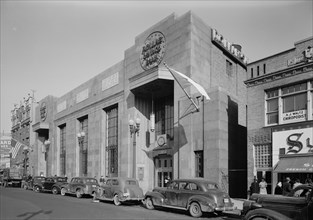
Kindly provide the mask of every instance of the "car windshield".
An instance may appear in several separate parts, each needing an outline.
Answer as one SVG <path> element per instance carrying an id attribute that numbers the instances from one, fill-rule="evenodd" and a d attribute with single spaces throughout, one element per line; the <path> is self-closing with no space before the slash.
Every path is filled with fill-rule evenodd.
<path id="1" fill-rule="evenodd" d="M 207 183 L 204 185 L 206 189 L 210 190 L 215 189 L 219 189 L 218 185 L 214 183 Z"/>
<path id="2" fill-rule="evenodd" d="M 86 179 L 86 183 L 97 183 L 97 180 L 95 179 Z"/>
<path id="3" fill-rule="evenodd" d="M 35 179 L 35 180 L 42 181 L 46 180 L 45 179 L 45 177 L 38 177 L 36 178 Z"/>

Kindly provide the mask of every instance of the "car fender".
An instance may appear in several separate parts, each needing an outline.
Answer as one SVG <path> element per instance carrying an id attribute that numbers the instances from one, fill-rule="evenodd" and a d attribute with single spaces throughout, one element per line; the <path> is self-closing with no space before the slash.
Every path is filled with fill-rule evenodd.
<path id="1" fill-rule="evenodd" d="M 149 197 L 152 199 L 154 205 L 163 205 L 163 202 L 165 198 L 164 195 L 158 192 L 154 192 L 148 191 L 145 195 L 145 200 L 148 196 Z"/>
<path id="2" fill-rule="evenodd" d="M 201 206 L 201 210 L 205 212 L 213 212 L 215 208 L 216 204 L 216 203 L 213 198 L 208 197 L 199 195 L 193 195 L 195 196 L 191 196 L 188 201 L 187 209 L 189 209 L 190 206 L 192 202 L 197 202 Z"/>
<path id="3" fill-rule="evenodd" d="M 259 208 L 257 209 L 251 210 L 247 212 L 243 219 L 246 220 L 251 220 L 255 218 L 264 218 L 272 220 L 291 220 L 290 218 L 284 215 L 273 210 L 268 209 L 264 208 Z"/>

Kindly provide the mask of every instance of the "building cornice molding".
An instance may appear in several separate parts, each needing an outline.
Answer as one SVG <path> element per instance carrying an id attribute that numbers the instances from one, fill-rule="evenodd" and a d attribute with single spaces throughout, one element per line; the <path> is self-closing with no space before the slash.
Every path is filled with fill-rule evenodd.
<path id="1" fill-rule="evenodd" d="M 248 88 L 249 87 L 258 86 L 258 85 L 267 83 L 285 78 L 297 75 L 311 71 L 313 71 L 313 62 L 309 62 L 311 63 L 302 64 L 274 72 L 264 75 L 254 78 L 247 80 L 244 82 Z"/>

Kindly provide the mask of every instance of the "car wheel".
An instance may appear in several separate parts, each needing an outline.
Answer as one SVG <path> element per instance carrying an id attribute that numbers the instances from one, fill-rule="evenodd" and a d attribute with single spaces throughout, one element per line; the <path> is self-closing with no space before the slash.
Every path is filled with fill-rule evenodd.
<path id="1" fill-rule="evenodd" d="M 117 194 L 116 194 L 113 199 L 115 205 L 118 206 L 122 203 L 121 202 L 120 203 L 119 198 Z"/>
<path id="2" fill-rule="evenodd" d="M 37 186 L 35 186 L 34 189 L 35 192 L 40 192 L 40 188 Z"/>
<path id="3" fill-rule="evenodd" d="M 61 190 L 61 195 L 64 196 L 66 195 L 66 190 L 67 189 L 63 188 Z"/>
<path id="4" fill-rule="evenodd" d="M 280 213 L 276 212 L 272 210 L 261 208 L 259 209 L 255 209 L 251 211 L 248 212 L 244 217 L 245 220 L 265 220 L 263 219 L 272 220 L 291 220 L 291 219 L 284 215 Z"/>
<path id="5" fill-rule="evenodd" d="M 77 198 L 81 198 L 82 196 L 81 190 L 79 189 L 77 190 L 76 191 L 76 196 Z"/>
<path id="6" fill-rule="evenodd" d="M 192 217 L 201 217 L 202 215 L 202 211 L 200 205 L 196 202 L 192 202 L 189 208 L 189 211 Z"/>
<path id="7" fill-rule="evenodd" d="M 153 202 L 151 197 L 149 197 L 146 199 L 145 206 L 146 208 L 150 210 L 153 210 L 154 208 Z"/>
<path id="8" fill-rule="evenodd" d="M 58 189 L 55 187 L 52 188 L 52 193 L 55 195 L 59 194 L 58 193 Z"/>

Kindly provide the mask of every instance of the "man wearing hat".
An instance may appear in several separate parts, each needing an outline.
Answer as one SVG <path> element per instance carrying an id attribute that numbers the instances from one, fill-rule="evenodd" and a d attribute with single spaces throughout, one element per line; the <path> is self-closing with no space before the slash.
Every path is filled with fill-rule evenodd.
<path id="1" fill-rule="evenodd" d="M 287 176 L 285 182 L 284 182 L 282 187 L 283 189 L 283 195 L 286 195 L 290 193 L 292 189 L 291 190 L 290 178 L 288 177 Z"/>

